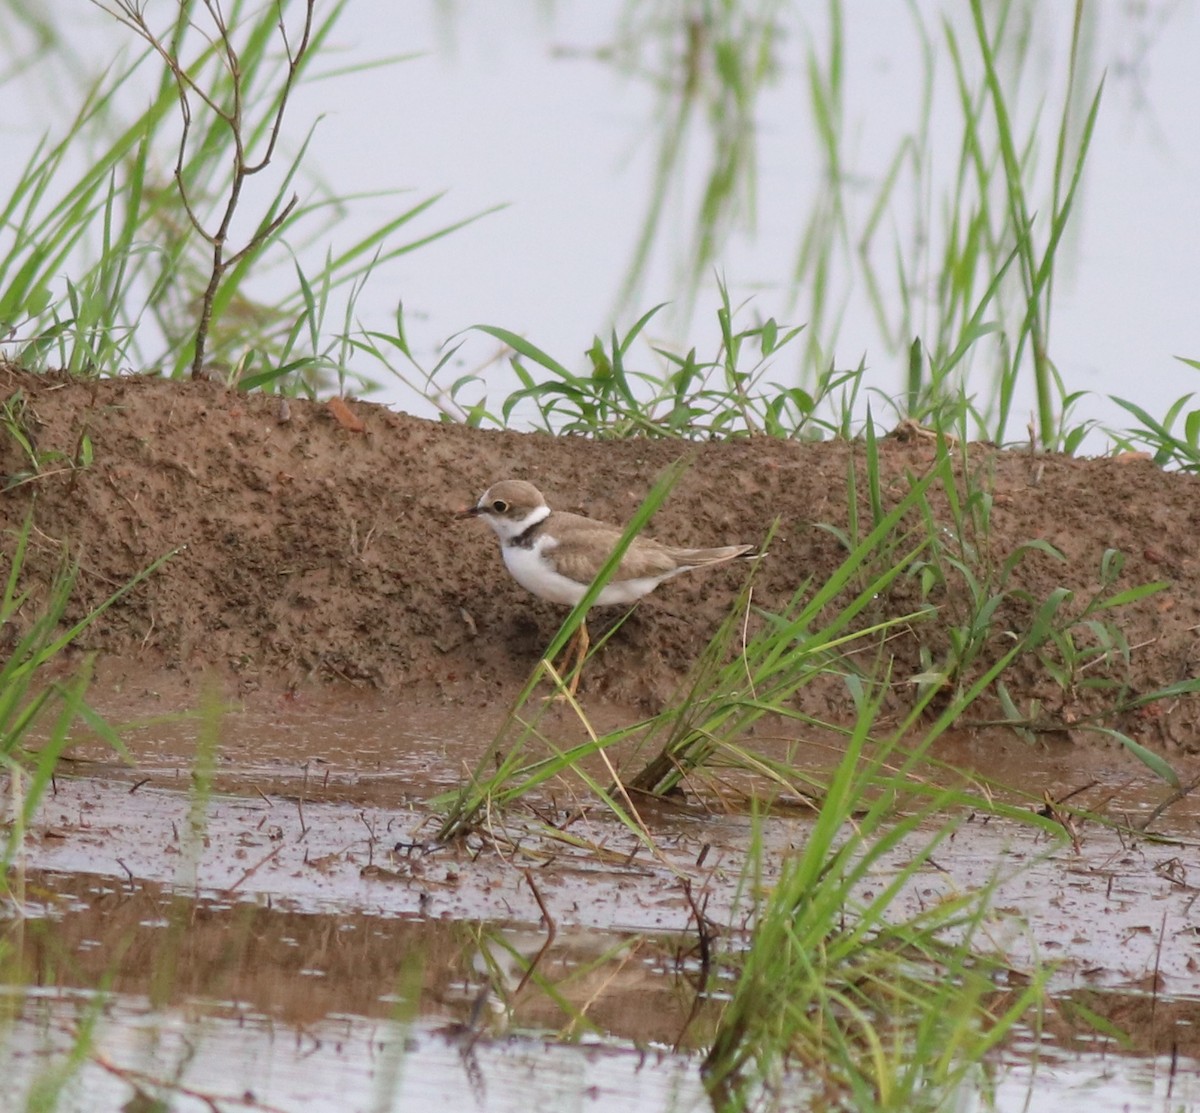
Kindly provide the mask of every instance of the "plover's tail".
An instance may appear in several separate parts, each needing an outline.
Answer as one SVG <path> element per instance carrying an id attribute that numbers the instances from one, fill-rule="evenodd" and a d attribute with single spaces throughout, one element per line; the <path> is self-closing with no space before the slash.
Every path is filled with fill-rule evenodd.
<path id="1" fill-rule="evenodd" d="M 734 559 L 755 560 L 766 554 L 757 551 L 754 545 L 734 545 L 720 547 L 697 549 L 670 549 L 670 554 L 683 567 L 696 568 L 723 563 Z"/>

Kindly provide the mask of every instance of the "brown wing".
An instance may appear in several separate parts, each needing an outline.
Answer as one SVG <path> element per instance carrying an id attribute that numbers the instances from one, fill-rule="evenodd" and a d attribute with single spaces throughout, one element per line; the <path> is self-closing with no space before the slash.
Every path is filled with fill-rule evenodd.
<path id="1" fill-rule="evenodd" d="M 609 524 L 571 514 L 555 512 L 547 526 L 548 531 L 558 536 L 564 544 L 547 552 L 557 571 L 580 582 L 590 582 L 616 546 L 625 531 Z M 647 537 L 639 536 L 632 542 L 613 577 L 614 582 L 645 577 L 661 577 L 676 569 L 679 565 L 668 548 Z M 586 549 L 574 549 L 568 542 L 586 545 Z"/>
<path id="2" fill-rule="evenodd" d="M 658 578 L 683 569 L 720 563 L 750 553 L 754 546 L 742 545 L 700 549 L 672 548 L 641 534 L 633 540 L 613 577 L 614 582 L 648 577 Z M 590 581 L 621 538 L 624 531 L 606 523 L 567 513 L 555 512 L 546 527 L 562 539 L 587 543 L 586 551 L 569 552 L 558 548 L 549 554 L 559 572 L 581 582 Z"/>

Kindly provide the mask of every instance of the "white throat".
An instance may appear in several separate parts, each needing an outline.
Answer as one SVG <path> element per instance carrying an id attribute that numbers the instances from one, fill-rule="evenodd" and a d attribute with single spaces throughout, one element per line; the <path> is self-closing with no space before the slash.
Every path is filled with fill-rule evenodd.
<path id="1" fill-rule="evenodd" d="M 491 515 L 483 515 L 488 524 L 504 543 L 519 536 L 532 526 L 545 520 L 551 513 L 551 508 L 546 504 L 533 508 L 521 518 L 502 518 Z"/>

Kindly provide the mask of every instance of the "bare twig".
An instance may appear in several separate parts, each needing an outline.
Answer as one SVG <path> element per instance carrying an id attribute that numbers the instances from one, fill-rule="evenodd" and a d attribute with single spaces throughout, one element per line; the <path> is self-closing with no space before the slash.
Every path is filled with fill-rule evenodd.
<path id="1" fill-rule="evenodd" d="M 230 894 L 236 891 L 264 865 L 276 858 L 285 847 L 282 843 L 253 865 L 246 869 L 238 879 L 225 890 L 226 894 Z"/>
<path id="2" fill-rule="evenodd" d="M 188 5 L 182 5 L 169 41 L 149 27 L 139 0 L 92 0 L 98 6 L 145 41 L 162 60 L 175 83 L 182 123 L 174 176 L 181 202 L 195 232 L 211 247 L 211 261 L 199 308 L 191 367 L 191 378 L 201 378 L 216 299 L 227 272 L 272 239 L 293 213 L 300 199 L 294 193 L 273 217 L 260 225 L 238 250 L 229 250 L 228 237 L 247 179 L 269 167 L 275 154 L 287 106 L 311 42 L 316 0 L 304 0 L 303 26 L 298 41 L 292 42 L 282 17 L 286 0 L 276 0 L 279 33 L 286 59 L 285 72 L 268 127 L 265 150 L 255 161 L 248 152 L 244 102 L 247 80 L 242 58 L 217 0 L 202 0 L 213 30 L 207 34 L 188 19 Z M 192 143 L 193 97 L 204 105 L 228 133 L 232 148 L 228 191 L 215 230 L 200 215 L 186 180 L 187 155 Z M 208 47 L 205 56 L 217 56 L 229 82 L 229 103 L 221 104 L 214 81 L 208 89 L 187 69 L 181 58 L 183 37 L 189 30 L 204 35 Z"/>
<path id="3" fill-rule="evenodd" d="M 1169 807 L 1190 795 L 1200 787 L 1200 776 L 1186 784 L 1182 785 L 1162 800 L 1137 826 L 1139 830 L 1146 831 Z"/>
<path id="4" fill-rule="evenodd" d="M 557 931 L 556 924 L 537 887 L 530 871 L 527 869 L 522 872 L 540 910 L 547 927 L 547 936 L 541 947 L 530 962 L 512 996 L 513 1001 L 517 998 L 530 979 L 543 958 L 553 945 Z"/>

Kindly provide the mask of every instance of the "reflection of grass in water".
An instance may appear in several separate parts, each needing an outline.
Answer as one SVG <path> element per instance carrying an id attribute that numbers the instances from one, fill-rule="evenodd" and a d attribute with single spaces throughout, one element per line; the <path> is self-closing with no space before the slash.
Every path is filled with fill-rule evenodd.
<path id="1" fill-rule="evenodd" d="M 31 1111 L 76 1106 L 80 1096 L 115 1080 L 134 1095 L 169 1103 L 198 1096 L 211 1109 L 235 1101 L 231 1094 L 253 1091 L 278 1072 L 273 1050 L 281 1025 L 300 1039 L 310 1024 L 341 1013 L 361 1013 L 376 1028 L 354 1053 L 371 1062 L 376 1083 L 396 1079 L 410 1049 L 405 1035 L 413 1019 L 443 992 L 462 944 L 455 924 L 387 921 L 366 913 L 315 914 L 282 912 L 223 894 L 200 897 L 185 885 L 192 866 L 181 864 L 183 888 L 81 875 L 48 875 L 31 878 L 30 893 L 38 911 L 0 939 L 0 978 L 12 991 L 0 996 L 0 1056 L 9 1096 Z M 439 960 L 430 972 L 444 981 L 426 992 L 422 983 L 427 949 Z M 265 1058 L 249 1063 L 234 1032 L 244 1026 L 246 1042 Z M 201 826 L 189 833 L 179 825 L 179 844 L 206 838 Z M 203 786 L 191 790 L 193 816 L 203 805 Z"/>

